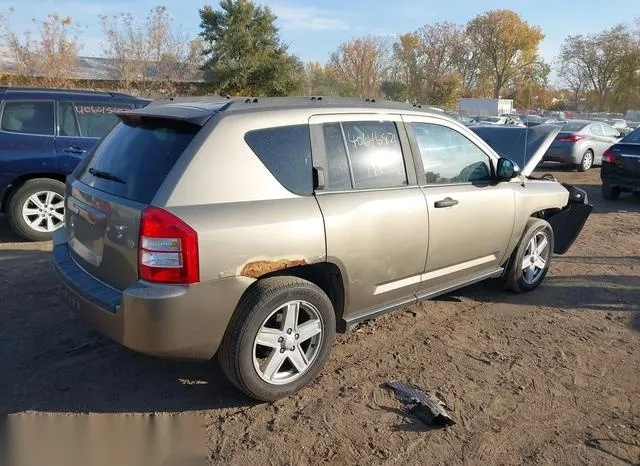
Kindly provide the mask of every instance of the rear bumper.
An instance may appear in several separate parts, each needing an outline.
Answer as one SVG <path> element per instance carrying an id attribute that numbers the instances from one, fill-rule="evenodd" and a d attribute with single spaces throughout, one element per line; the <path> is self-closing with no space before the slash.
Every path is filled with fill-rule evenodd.
<path id="1" fill-rule="evenodd" d="M 94 278 L 80 267 L 71 256 L 63 227 L 54 237 L 53 264 L 63 286 L 63 294 L 76 313 L 98 331 L 129 348 L 147 355 L 180 359 L 207 360 L 214 356 L 226 330 L 229 321 L 241 296 L 252 280 L 243 277 L 223 279 L 212 282 L 186 286 L 160 285 L 139 281 L 122 291 L 110 287 Z"/>
<path id="2" fill-rule="evenodd" d="M 601 171 L 601 179 L 603 183 L 611 186 L 618 187 L 626 191 L 640 191 L 640 174 L 635 175 L 631 173 L 623 167 L 619 167 L 610 163 L 603 163 Z"/>
<path id="3" fill-rule="evenodd" d="M 572 164 L 579 164 L 581 161 L 581 155 L 577 154 L 573 149 L 573 147 L 564 147 L 556 148 L 550 147 L 544 155 L 542 161 L 551 161 Z"/>

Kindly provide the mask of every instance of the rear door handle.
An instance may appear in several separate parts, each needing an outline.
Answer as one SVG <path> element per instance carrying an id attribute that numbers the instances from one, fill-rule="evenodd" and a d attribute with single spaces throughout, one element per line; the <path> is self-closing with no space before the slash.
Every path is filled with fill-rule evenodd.
<path id="1" fill-rule="evenodd" d="M 66 153 L 78 154 L 82 154 L 86 152 L 87 151 L 79 147 L 72 146 L 62 150 Z"/>
<path id="2" fill-rule="evenodd" d="M 454 206 L 458 204 L 458 201 L 449 197 L 445 198 L 445 199 L 438 201 L 435 202 L 434 205 L 435 208 L 444 208 Z"/>

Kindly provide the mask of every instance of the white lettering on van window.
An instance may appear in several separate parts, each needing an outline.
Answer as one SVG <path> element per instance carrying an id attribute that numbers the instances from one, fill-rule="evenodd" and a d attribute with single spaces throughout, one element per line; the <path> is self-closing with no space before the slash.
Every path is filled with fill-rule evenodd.
<path id="1" fill-rule="evenodd" d="M 363 147 L 394 145 L 398 142 L 395 134 L 391 132 L 379 132 L 373 131 L 367 132 L 363 132 L 357 135 L 353 135 L 350 130 L 348 133 L 348 139 L 349 143 L 353 144 L 354 148 Z"/>
<path id="2" fill-rule="evenodd" d="M 110 106 L 81 105 L 74 105 L 74 109 L 76 113 L 80 115 L 85 114 L 111 114 L 126 111 L 131 109 L 129 108 L 122 108 Z"/>

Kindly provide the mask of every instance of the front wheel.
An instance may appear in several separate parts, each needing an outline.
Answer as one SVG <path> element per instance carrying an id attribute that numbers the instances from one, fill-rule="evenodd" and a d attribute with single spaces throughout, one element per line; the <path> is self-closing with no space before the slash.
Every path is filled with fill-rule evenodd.
<path id="1" fill-rule="evenodd" d="M 56 180 L 42 178 L 28 180 L 12 195 L 8 208 L 9 220 L 14 231 L 22 237 L 30 241 L 46 241 L 51 239 L 54 232 L 64 225 L 64 193 L 65 185 L 61 182 Z"/>
<path id="2" fill-rule="evenodd" d="M 531 219 L 528 223 L 519 245 L 514 252 L 507 270 L 506 279 L 506 288 L 517 293 L 532 291 L 543 281 L 549 269 L 554 246 L 554 236 L 552 228 L 547 221 L 540 219 Z"/>
<path id="3" fill-rule="evenodd" d="M 325 293 L 313 283 L 294 277 L 273 277 L 256 282 L 242 298 L 230 323 L 218 353 L 222 369 L 232 383 L 251 397 L 263 401 L 273 401 L 292 394 L 311 382 L 321 371 L 328 357 L 335 335 L 335 313 L 331 302 Z"/>

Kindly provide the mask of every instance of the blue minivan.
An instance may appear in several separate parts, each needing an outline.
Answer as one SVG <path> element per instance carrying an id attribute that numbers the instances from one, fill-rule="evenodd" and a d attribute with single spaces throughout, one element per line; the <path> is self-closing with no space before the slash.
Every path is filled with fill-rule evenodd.
<path id="1" fill-rule="evenodd" d="M 0 212 L 7 214 L 13 230 L 23 238 L 33 241 L 50 240 L 53 234 L 64 223 L 64 180 L 100 139 L 108 133 L 118 121 L 117 112 L 146 106 L 150 101 L 119 93 L 67 90 L 0 87 Z"/>

